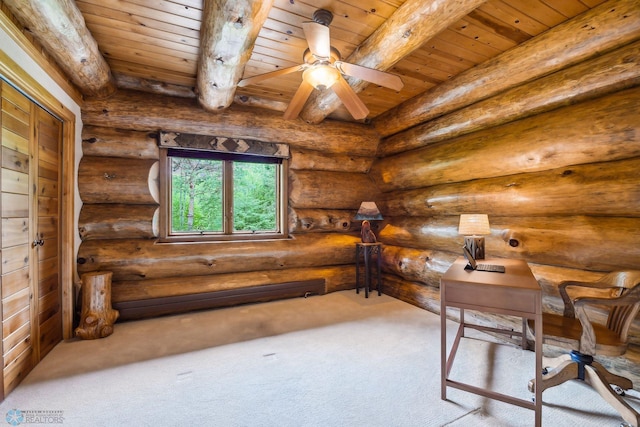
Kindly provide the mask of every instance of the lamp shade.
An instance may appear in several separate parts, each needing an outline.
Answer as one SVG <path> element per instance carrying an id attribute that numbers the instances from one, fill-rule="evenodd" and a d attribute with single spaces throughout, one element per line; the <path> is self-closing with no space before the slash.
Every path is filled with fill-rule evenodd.
<path id="1" fill-rule="evenodd" d="M 464 235 L 487 235 L 491 234 L 490 226 L 487 214 L 460 214 L 459 230 L 459 234 Z"/>
<path id="2" fill-rule="evenodd" d="M 383 217 L 380 212 L 375 202 L 362 202 L 358 211 L 353 220 L 383 220 Z"/>

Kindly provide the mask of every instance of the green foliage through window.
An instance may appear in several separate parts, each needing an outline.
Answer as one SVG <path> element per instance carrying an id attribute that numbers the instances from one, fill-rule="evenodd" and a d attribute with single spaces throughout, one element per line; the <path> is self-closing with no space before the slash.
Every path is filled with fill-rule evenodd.
<path id="1" fill-rule="evenodd" d="M 175 157 L 171 159 L 172 182 L 171 187 L 172 205 L 171 232 L 221 232 L 223 228 L 223 162 L 219 160 L 184 158 Z"/>
<path id="2" fill-rule="evenodd" d="M 181 157 L 170 157 L 171 183 L 171 233 L 175 234 L 246 233 L 278 231 L 278 169 L 280 165 L 275 163 L 261 163 L 203 158 Z M 225 206 L 228 213 L 233 212 L 232 231 L 225 229 Z M 225 194 L 225 179 L 230 179 L 233 184 L 227 186 L 233 194 Z"/>
<path id="3" fill-rule="evenodd" d="M 276 208 L 276 164 L 266 164 L 234 162 L 233 167 L 233 197 L 234 231 L 275 231 L 277 227 Z"/>

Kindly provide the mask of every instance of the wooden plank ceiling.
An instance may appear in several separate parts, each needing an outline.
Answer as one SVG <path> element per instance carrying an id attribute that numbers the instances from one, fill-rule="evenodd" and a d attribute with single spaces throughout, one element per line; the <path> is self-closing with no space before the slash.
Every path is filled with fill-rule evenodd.
<path id="1" fill-rule="evenodd" d="M 75 0 L 88 28 L 115 77 L 119 87 L 134 87 L 142 81 L 147 83 L 147 90 L 153 91 L 154 86 L 184 88 L 183 96 L 193 96 L 196 85 L 200 40 L 200 25 L 203 13 L 203 0 Z M 603 0 L 488 0 L 396 63 L 389 71 L 401 76 L 405 87 L 398 92 L 371 84 L 358 94 L 370 111 L 370 119 L 480 63 L 484 62 L 517 45 L 603 2 Z M 330 26 L 332 44 L 346 59 L 403 4 L 406 0 L 275 0 L 257 39 L 252 53 L 244 71 L 244 78 L 300 64 L 307 45 L 301 26 L 304 21 L 309 21 L 314 11 L 322 7 L 334 13 L 334 19 Z M 301 82 L 301 72 L 296 72 L 236 90 L 236 99 L 241 96 L 245 104 L 284 110 Z M 331 117 L 348 120 L 350 116 L 339 108 Z"/>

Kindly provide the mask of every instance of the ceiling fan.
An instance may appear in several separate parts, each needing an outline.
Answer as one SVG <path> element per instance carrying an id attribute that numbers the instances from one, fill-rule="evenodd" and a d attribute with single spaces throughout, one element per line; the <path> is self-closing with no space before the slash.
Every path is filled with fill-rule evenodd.
<path id="1" fill-rule="evenodd" d="M 349 112 L 357 120 L 364 119 L 370 112 L 342 75 L 347 75 L 398 91 L 404 86 L 402 80 L 396 75 L 342 61 L 339 51 L 330 45 L 330 34 L 329 25 L 333 19 L 333 13 L 324 9 L 319 9 L 313 13 L 313 21 L 303 22 L 302 27 L 309 46 L 303 54 L 303 64 L 247 78 L 240 81 L 237 86 L 242 87 L 275 77 L 303 70 L 303 80 L 289 104 L 284 114 L 284 119 L 293 119 L 297 117 L 314 89 L 324 90 L 330 87 L 342 101 Z"/>

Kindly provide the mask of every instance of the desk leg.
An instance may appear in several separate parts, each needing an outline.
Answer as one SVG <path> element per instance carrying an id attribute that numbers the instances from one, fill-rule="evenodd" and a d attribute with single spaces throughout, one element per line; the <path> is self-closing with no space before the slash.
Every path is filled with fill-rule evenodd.
<path id="1" fill-rule="evenodd" d="M 535 367 L 536 371 L 535 376 L 536 380 L 536 384 L 542 384 L 542 365 L 543 347 L 542 343 L 543 339 L 542 317 L 542 313 L 537 313 L 535 319 Z M 535 387 L 535 426 L 540 427 L 542 423 L 542 387 Z"/>
<path id="2" fill-rule="evenodd" d="M 371 252 L 370 247 L 365 247 L 364 250 L 364 259 L 365 277 L 364 281 L 365 297 L 368 298 L 369 294 L 371 277 L 370 270 L 370 262 Z"/>
<path id="3" fill-rule="evenodd" d="M 378 296 L 382 295 L 381 294 L 381 281 L 382 283 L 381 276 L 381 249 L 382 248 L 378 247 L 377 252 L 377 284 Z"/>
<path id="4" fill-rule="evenodd" d="M 356 293 L 359 294 L 360 276 L 360 250 L 358 246 L 356 246 Z"/>
<path id="5" fill-rule="evenodd" d="M 441 288 L 441 293 L 440 297 L 441 301 L 441 311 L 440 315 L 441 329 L 441 399 L 446 401 L 446 381 L 447 375 L 446 370 L 447 360 L 447 351 L 446 353 L 447 345 L 447 341 L 446 337 L 447 333 L 446 322 L 446 305 L 444 301 L 444 293 Z M 441 286 L 442 289 L 442 283 Z"/>

